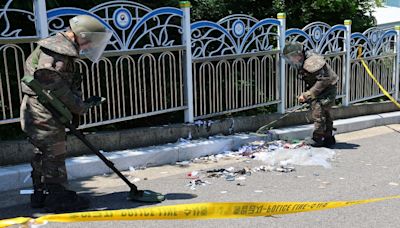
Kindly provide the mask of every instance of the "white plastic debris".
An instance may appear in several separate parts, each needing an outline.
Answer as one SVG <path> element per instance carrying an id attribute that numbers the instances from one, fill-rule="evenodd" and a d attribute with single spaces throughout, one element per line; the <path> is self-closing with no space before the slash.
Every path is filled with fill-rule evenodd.
<path id="1" fill-rule="evenodd" d="M 394 182 L 390 182 L 389 185 L 394 186 L 399 186 L 399 183 Z"/>
<path id="2" fill-rule="evenodd" d="M 199 120 L 198 120 L 194 122 L 195 125 L 199 127 L 203 125 L 205 123 L 203 121 Z"/>
<path id="3" fill-rule="evenodd" d="M 135 168 L 131 166 L 129 166 L 129 171 L 134 172 L 135 170 Z"/>
<path id="4" fill-rule="evenodd" d="M 190 165 L 190 162 L 188 161 L 182 161 L 180 162 L 176 162 L 176 165 L 178 165 L 182 167 L 185 167 Z"/>
<path id="5" fill-rule="evenodd" d="M 199 172 L 197 171 L 193 171 L 189 173 L 186 175 L 190 178 L 198 178 Z"/>
<path id="6" fill-rule="evenodd" d="M 255 154 L 255 159 L 260 160 L 271 166 L 282 165 L 292 165 L 315 166 L 322 166 L 326 168 L 331 168 L 329 161 L 335 156 L 335 151 L 325 148 L 300 148 L 296 149 L 279 149 L 272 152 L 260 152 Z"/>
<path id="7" fill-rule="evenodd" d="M 134 182 L 139 182 L 140 180 L 140 178 L 135 178 L 131 181 Z"/>

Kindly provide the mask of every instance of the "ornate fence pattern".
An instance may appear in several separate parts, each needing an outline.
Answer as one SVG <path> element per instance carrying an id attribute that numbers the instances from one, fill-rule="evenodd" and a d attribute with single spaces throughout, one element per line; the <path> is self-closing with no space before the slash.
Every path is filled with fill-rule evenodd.
<path id="1" fill-rule="evenodd" d="M 296 78 L 297 71 L 286 64 L 280 54 L 285 41 L 296 41 L 303 42 L 306 49 L 315 51 L 323 55 L 340 78 L 338 85 L 338 98 L 346 105 L 379 97 L 384 95 L 369 77 L 357 57 L 358 48 L 362 46 L 362 57 L 366 60 L 375 76 L 391 94 L 398 98 L 400 29 L 382 29 L 372 28 L 362 33 L 351 33 L 351 22 L 347 21 L 344 25 L 330 25 L 319 22 L 312 23 L 301 29 L 294 28 L 286 29 L 286 18 L 282 14 L 276 19 L 268 19 L 258 20 L 247 15 L 231 15 L 217 22 L 201 21 L 190 23 L 190 4 L 183 2 L 180 9 L 168 7 L 154 9 L 126 0 L 106 2 L 89 9 L 66 7 L 46 10 L 45 0 L 33 0 L 34 10 L 13 8 L 14 0 L 6 0 L 0 7 L 0 80 L 0 124 L 19 122 L 19 106 L 22 97 L 19 80 L 23 77 L 24 61 L 35 46 L 34 42 L 43 37 L 65 30 L 71 16 L 85 14 L 97 17 L 114 33 L 102 59 L 94 64 L 84 59 L 76 61 L 76 66 L 83 76 L 82 89 L 84 99 L 94 95 L 107 97 L 107 102 L 92 110 L 82 117 L 80 128 L 84 128 L 181 110 L 185 111 L 185 121 L 190 123 L 194 120 L 271 105 L 278 105 L 279 111 L 283 112 L 298 105 L 297 97 L 304 89 L 304 84 Z"/>
<path id="2" fill-rule="evenodd" d="M 381 30 L 373 28 L 361 33 L 353 33 L 351 37 L 351 67 L 350 90 L 350 103 L 355 103 L 384 95 L 368 75 L 360 60 L 357 60 L 359 48 L 361 48 L 361 55 L 365 60 L 374 75 L 387 91 L 393 95 L 395 91 L 396 75 L 396 68 L 398 68 L 396 50 L 395 51 L 396 46 L 397 32 L 393 29 L 389 29 Z"/>
<path id="3" fill-rule="evenodd" d="M 194 113 L 195 119 L 203 118 L 267 105 L 277 103 L 279 98 L 277 87 L 278 87 L 277 61 L 278 59 L 277 40 L 280 23 L 277 19 L 267 19 L 260 21 L 245 15 L 232 15 L 217 22 L 203 21 L 193 23 L 191 27 L 192 43 L 194 94 Z"/>

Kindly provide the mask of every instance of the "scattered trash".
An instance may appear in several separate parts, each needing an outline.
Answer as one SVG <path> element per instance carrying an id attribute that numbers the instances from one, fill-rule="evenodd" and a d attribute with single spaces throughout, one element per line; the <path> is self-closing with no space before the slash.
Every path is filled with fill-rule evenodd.
<path id="1" fill-rule="evenodd" d="M 279 172 L 287 173 L 295 171 L 295 168 L 293 167 L 288 167 L 283 166 L 273 169 L 278 172 Z"/>
<path id="2" fill-rule="evenodd" d="M 399 183 L 394 182 L 390 182 L 389 185 L 394 186 L 399 186 Z"/>
<path id="3" fill-rule="evenodd" d="M 188 177 L 191 178 L 198 178 L 199 172 L 197 171 L 192 171 L 192 172 L 187 174 Z"/>
<path id="4" fill-rule="evenodd" d="M 135 168 L 131 166 L 129 166 L 129 171 L 134 172 L 135 170 Z"/>
<path id="5" fill-rule="evenodd" d="M 275 172 L 279 175 L 296 171 L 294 165 L 313 166 L 322 166 L 326 168 L 331 168 L 330 161 L 334 161 L 335 151 L 327 148 L 314 148 L 305 144 L 304 141 L 296 140 L 288 141 L 278 140 L 273 142 L 257 141 L 253 142 L 240 148 L 236 152 L 226 151 L 224 153 L 197 158 L 187 161 L 175 162 L 181 167 L 188 167 L 192 163 L 204 163 L 217 162 L 222 159 L 230 159 L 235 158 L 239 159 L 248 158 L 248 160 L 242 161 L 248 163 L 253 159 L 261 161 L 265 163 L 264 165 L 251 168 L 247 167 L 241 168 L 235 167 L 219 168 L 202 171 L 193 171 L 187 174 L 187 178 L 192 179 L 188 185 L 193 190 L 199 185 L 205 186 L 207 182 L 202 180 L 202 178 L 223 178 L 227 181 L 232 182 L 237 182 L 236 186 L 245 186 L 238 181 L 244 182 L 246 177 L 258 172 Z M 210 122 L 202 121 L 195 121 L 196 126 L 209 126 Z M 318 179 L 321 183 L 320 188 L 324 188 L 331 183 L 325 181 L 323 182 Z M 184 143 L 189 141 L 186 139 L 180 139 L 179 141 Z M 314 176 L 319 177 L 320 173 L 313 173 Z M 295 176 L 298 178 L 303 178 L 306 176 Z M 191 138 L 189 134 L 189 139 Z"/>
<path id="6" fill-rule="evenodd" d="M 258 193 L 262 193 L 264 191 L 260 190 L 256 190 L 253 192 Z"/>
<path id="7" fill-rule="evenodd" d="M 235 176 L 231 174 L 229 174 L 224 178 L 228 181 L 235 181 Z"/>
<path id="8" fill-rule="evenodd" d="M 221 191 L 220 193 L 222 194 L 226 194 L 228 192 L 226 191 Z"/>
<path id="9" fill-rule="evenodd" d="M 131 181 L 134 182 L 139 182 L 140 180 L 140 178 L 135 178 Z"/>
<path id="10" fill-rule="evenodd" d="M 179 162 L 176 162 L 176 165 L 179 165 L 181 167 L 186 167 L 190 165 L 190 161 L 183 161 Z"/>
<path id="11" fill-rule="evenodd" d="M 189 186 L 191 190 L 196 190 L 196 186 L 205 186 L 207 184 L 211 184 L 210 182 L 201 180 L 202 179 L 194 179 L 196 180 L 191 180 L 189 184 L 186 186 Z"/>
<path id="12" fill-rule="evenodd" d="M 183 144 L 190 143 L 190 140 L 182 138 L 180 138 L 179 137 L 178 142 Z"/>
<path id="13" fill-rule="evenodd" d="M 338 179 L 343 180 L 346 178 L 341 177 Z"/>
<path id="14" fill-rule="evenodd" d="M 241 176 L 237 178 L 235 179 L 237 180 L 246 180 L 246 177 L 242 176 Z"/>
<path id="15" fill-rule="evenodd" d="M 195 125 L 199 127 L 201 126 L 210 127 L 211 127 L 211 125 L 215 122 L 211 120 L 206 121 L 198 120 L 194 122 Z"/>
<path id="16" fill-rule="evenodd" d="M 162 171 L 164 172 L 160 172 L 160 174 L 168 174 L 168 172 L 166 171 Z"/>

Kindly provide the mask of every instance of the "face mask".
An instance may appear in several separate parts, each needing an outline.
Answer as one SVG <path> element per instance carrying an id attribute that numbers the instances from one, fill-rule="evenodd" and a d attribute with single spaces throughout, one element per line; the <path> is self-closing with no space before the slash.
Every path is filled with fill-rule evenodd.
<path id="1" fill-rule="evenodd" d="M 107 32 L 80 32 L 79 37 L 83 40 L 88 42 L 84 45 L 81 46 L 85 48 L 81 50 L 81 54 L 85 56 L 93 62 L 97 62 L 100 58 L 104 51 L 111 38 L 113 32 L 109 31 L 105 31 Z"/>

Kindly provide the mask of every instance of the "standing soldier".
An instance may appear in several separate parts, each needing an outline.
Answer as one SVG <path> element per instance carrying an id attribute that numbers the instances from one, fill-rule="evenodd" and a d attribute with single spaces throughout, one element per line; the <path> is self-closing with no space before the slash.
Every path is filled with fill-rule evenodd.
<path id="1" fill-rule="evenodd" d="M 330 147 L 336 143 L 333 133 L 333 119 L 331 113 L 331 107 L 335 104 L 338 76 L 325 61 L 324 57 L 314 52 L 310 51 L 305 52 L 301 43 L 297 42 L 286 44 L 283 51 L 284 56 L 288 63 L 295 67 L 298 71 L 298 75 L 300 79 L 305 81 L 307 91 L 302 93 L 298 99 L 299 103 L 311 102 L 312 116 L 314 123 L 314 131 L 311 140 L 308 140 L 308 144 L 315 147 Z"/>
<path id="2" fill-rule="evenodd" d="M 89 108 L 100 104 L 105 99 L 95 96 L 85 101 L 82 101 L 79 90 L 81 79 L 74 69 L 74 60 L 79 57 L 79 51 L 94 62 L 98 61 L 111 37 L 112 33 L 98 20 L 91 16 L 81 15 L 72 18 L 69 22 L 71 27 L 66 31 L 58 33 L 53 36 L 40 40 L 37 47 L 26 60 L 26 67 L 25 74 L 31 76 L 40 83 L 41 87 L 58 98 L 69 111 L 77 115 L 81 115 L 87 112 Z M 31 176 L 33 181 L 34 193 L 31 197 L 31 208 L 44 208 L 50 212 L 79 210 L 89 207 L 89 201 L 73 191 L 67 189 L 67 175 L 65 163 L 66 155 L 66 135 L 64 125 L 58 120 L 43 105 L 35 92 L 22 82 L 22 89 L 24 96 L 21 106 L 21 128 L 27 135 L 30 142 L 35 146 L 33 158 L 31 162 L 32 168 Z"/>

